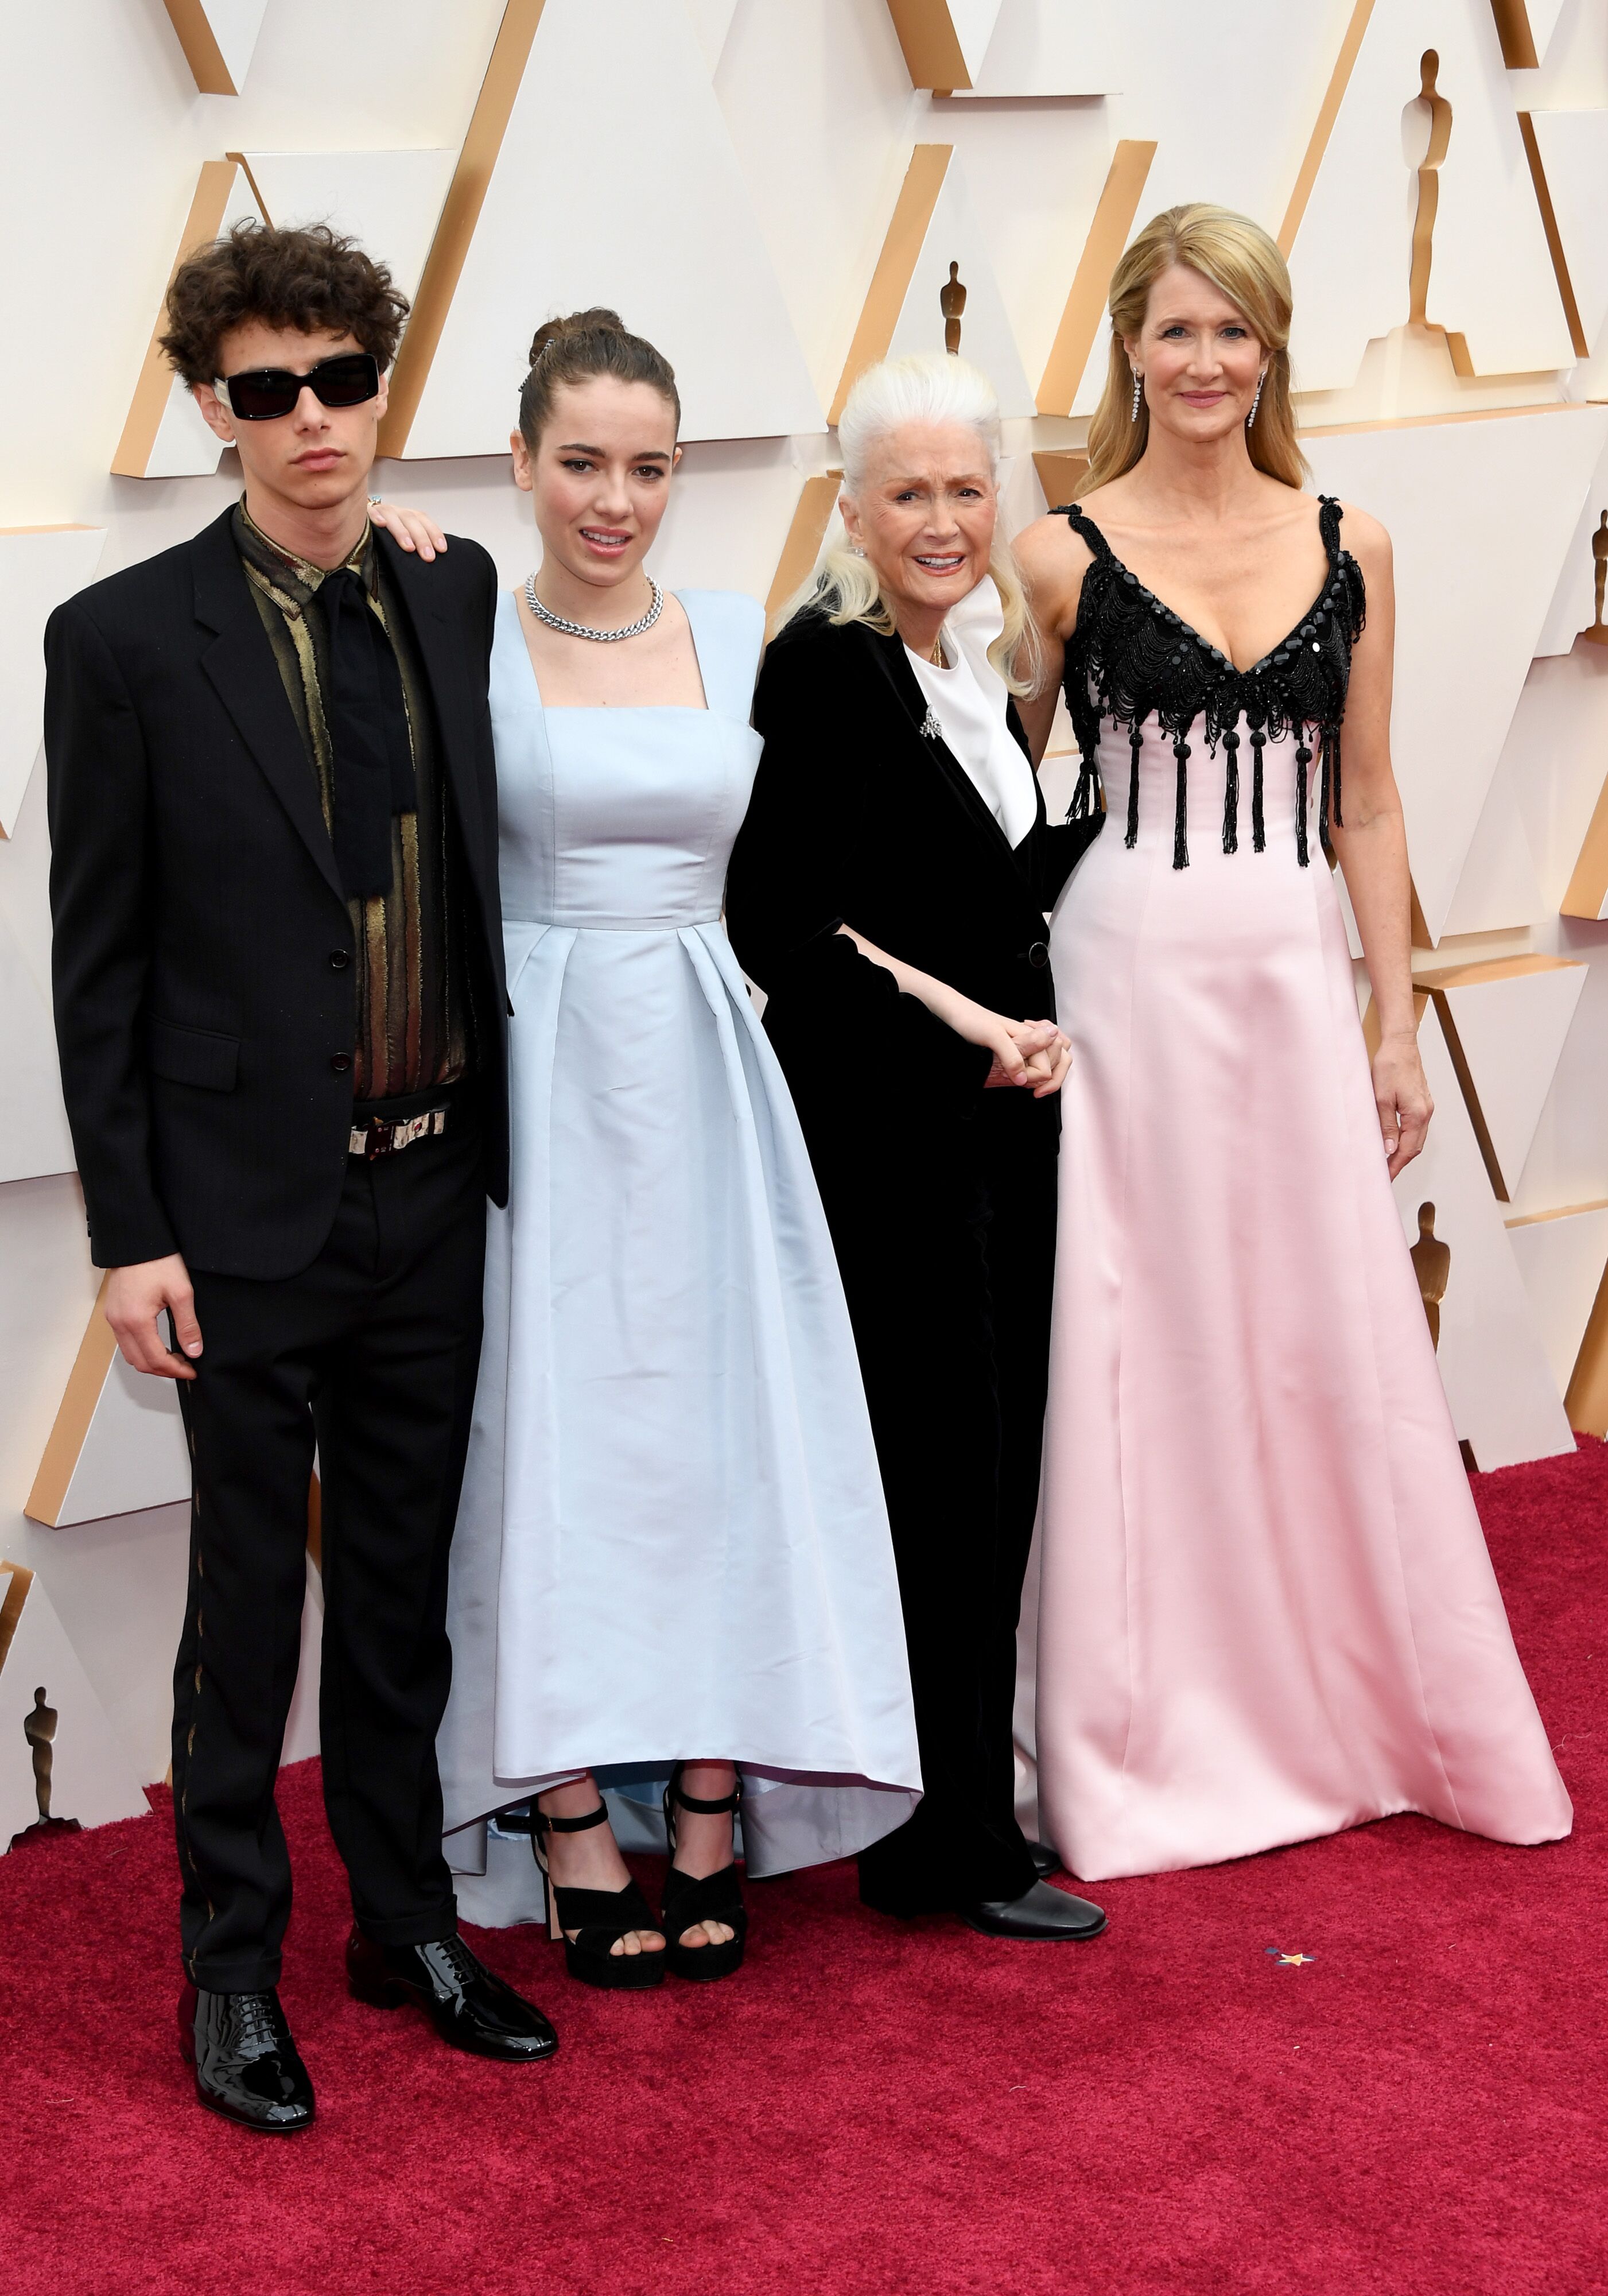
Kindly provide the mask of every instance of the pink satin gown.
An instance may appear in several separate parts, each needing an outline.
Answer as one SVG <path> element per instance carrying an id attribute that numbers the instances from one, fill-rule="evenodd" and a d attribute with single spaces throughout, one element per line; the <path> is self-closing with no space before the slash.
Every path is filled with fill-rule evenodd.
<path id="1" fill-rule="evenodd" d="M 1059 1242 L 1042 1509 L 1037 1733 L 1041 1823 L 1071 1872 L 1087 1881 L 1212 1864 L 1407 1810 L 1507 1842 L 1535 1843 L 1568 1833 L 1571 1809 L 1516 1653 L 1472 1500 L 1385 1167 L 1341 910 L 1317 835 L 1318 764 L 1296 765 L 1298 730 L 1268 734 L 1261 769 L 1265 849 L 1255 851 L 1243 800 L 1237 852 L 1225 852 L 1225 716 L 1244 699 L 1239 766 L 1283 654 L 1240 674 L 1140 591 L 1086 525 L 1104 575 L 1084 589 L 1097 626 L 1068 673 L 1095 685 L 1083 713 L 1113 810 L 1061 900 L 1051 940 L 1059 1008 L 1075 1054 L 1063 1100 Z M 1218 685 L 1212 719 L 1173 718 L 1190 746 L 1182 816 L 1174 740 L 1147 718 L 1134 757 L 1128 718 L 1182 660 Z M 1286 647 L 1334 653 L 1342 707 L 1350 641 L 1321 620 Z M 1310 775 L 1311 864 L 1298 862 L 1295 791 Z M 1361 577 L 1337 546 L 1338 513 L 1326 521 L 1332 570 L 1350 568 L 1359 624 Z M 1174 867 L 1176 835 L 1186 817 L 1188 866 Z M 1131 770 L 1136 841 L 1123 839 Z"/>

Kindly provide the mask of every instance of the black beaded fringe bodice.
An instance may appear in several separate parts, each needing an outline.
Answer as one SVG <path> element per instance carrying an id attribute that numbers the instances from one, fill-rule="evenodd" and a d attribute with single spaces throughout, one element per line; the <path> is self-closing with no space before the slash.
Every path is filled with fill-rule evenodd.
<path id="1" fill-rule="evenodd" d="M 1366 598 L 1361 569 L 1340 544 L 1341 504 L 1327 496 L 1319 504 L 1319 528 L 1329 563 L 1324 588 L 1309 611 L 1280 644 L 1243 671 L 1145 588 L 1113 554 L 1100 529 L 1075 504 L 1057 507 L 1095 554 L 1083 582 L 1076 628 L 1065 649 L 1064 692 L 1083 765 L 1068 818 L 1088 818 L 1099 804 L 1098 747 L 1102 725 L 1107 720 L 1128 730 L 1131 758 L 1125 841 L 1130 849 L 1137 840 L 1141 727 L 1151 717 L 1172 746 L 1177 768 L 1173 867 L 1187 867 L 1186 798 L 1192 732 L 1202 723 L 1205 744 L 1226 763 L 1222 850 L 1232 855 L 1239 849 L 1240 750 L 1244 739 L 1251 749 L 1252 850 L 1264 850 L 1263 753 L 1267 742 L 1296 735 L 1296 840 L 1299 863 L 1309 865 L 1308 774 L 1316 749 L 1321 758 L 1320 837 L 1331 820 L 1342 825 L 1341 739 L 1353 646 L 1364 626 Z"/>

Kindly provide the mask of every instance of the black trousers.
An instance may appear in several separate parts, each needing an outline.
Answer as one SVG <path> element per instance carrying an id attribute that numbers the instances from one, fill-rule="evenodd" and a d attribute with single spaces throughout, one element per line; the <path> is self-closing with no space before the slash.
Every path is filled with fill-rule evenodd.
<path id="1" fill-rule="evenodd" d="M 275 1985 L 292 1890 L 287 1849 L 275 1804 L 275 1783 L 298 1664 L 309 1482 L 316 1439 L 322 1496 L 323 1643 L 320 1720 L 325 1806 L 362 1928 L 382 1943 L 425 1942 L 453 1932 L 456 1908 L 441 1846 L 442 1806 L 434 1742 L 449 1688 L 451 1660 L 445 1624 L 447 1568 L 480 1354 L 486 1207 L 481 1137 L 471 1102 L 457 1103 L 445 1133 L 372 1162 L 351 1160 L 332 1231 L 314 1263 L 291 1279 L 267 1282 L 196 1272 L 193 1277 L 203 1345 L 197 1380 L 179 1387 L 194 1474 L 190 1595 L 176 1671 L 173 1769 L 185 1969 L 201 1987 L 229 1993 Z"/>
<path id="2" fill-rule="evenodd" d="M 910 1821 L 860 1855 L 861 1898 L 887 1912 L 910 1914 L 1021 1896 L 1036 1878 L 1014 1812 L 1013 1713 L 1016 1631 L 1037 1506 L 1046 1384 L 1056 1210 L 1055 1139 L 1014 1092 L 989 1093 L 974 1119 L 888 1158 L 866 1147 L 850 1162 L 823 1155 L 817 1168 L 845 1283 L 891 1522 L 911 1671 L 925 1795 Z"/>

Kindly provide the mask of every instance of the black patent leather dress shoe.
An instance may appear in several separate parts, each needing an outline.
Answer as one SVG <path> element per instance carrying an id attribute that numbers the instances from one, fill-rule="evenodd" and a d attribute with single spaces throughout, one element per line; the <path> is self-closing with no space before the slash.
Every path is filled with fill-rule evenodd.
<path id="1" fill-rule="evenodd" d="M 396 2008 L 412 2001 L 422 2006 L 442 2038 L 459 2050 L 507 2062 L 532 2062 L 552 2057 L 559 2044 L 555 2030 L 542 2013 L 483 1965 L 457 1935 L 428 1943 L 400 1946 L 379 1944 L 354 1926 L 345 1951 L 349 1988 L 354 1997 L 379 2007 Z"/>
<path id="2" fill-rule="evenodd" d="M 963 1920 L 982 1934 L 999 1938 L 1046 1941 L 1083 1940 L 1097 1936 L 1106 1927 L 1107 1916 L 1100 1907 L 1039 1881 L 1015 1900 L 975 1903 L 957 1908 Z"/>
<path id="3" fill-rule="evenodd" d="M 1063 1869 L 1058 1853 L 1049 1844 L 1029 1841 L 1026 1845 L 1037 1878 L 1040 1881 L 1046 1881 Z"/>
<path id="4" fill-rule="evenodd" d="M 296 2048 L 277 1996 L 274 1989 L 242 1994 L 216 1993 L 186 1983 L 178 2004 L 178 2031 L 182 2054 L 194 2069 L 197 2098 L 203 2106 L 247 2128 L 268 2133 L 295 2133 L 312 2126 L 316 2114 L 310 2079 Z"/>

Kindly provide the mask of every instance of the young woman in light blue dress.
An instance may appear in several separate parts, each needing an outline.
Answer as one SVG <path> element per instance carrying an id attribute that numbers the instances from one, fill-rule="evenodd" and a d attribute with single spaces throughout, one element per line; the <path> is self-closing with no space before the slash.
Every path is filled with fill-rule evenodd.
<path id="1" fill-rule="evenodd" d="M 907 1817 L 920 1784 L 898 1586 L 877 1465 L 840 1277 L 799 1125 L 720 922 L 726 859 L 745 811 L 761 744 L 748 721 L 764 630 L 759 605 L 734 593 L 662 594 L 644 570 L 677 460 L 678 402 L 669 365 L 609 312 L 586 312 L 538 331 L 513 444 L 516 482 L 532 495 L 542 561 L 527 584 L 500 600 L 491 668 L 511 1034 L 512 1196 L 490 1222 L 485 1349 L 451 1573 L 455 1685 L 439 1744 L 449 1849 L 468 1918 L 505 1923 L 545 1912 L 575 1977 L 607 1988 L 726 1976 L 742 1961 L 746 1921 L 734 1859 L 734 1812 L 751 1873 L 852 1854 Z M 659 1913 L 628 1875 L 610 1815 L 643 1847 L 642 1801 L 661 1794 L 671 1859 Z M 866 1048 L 844 1046 L 846 1078 Z"/>

